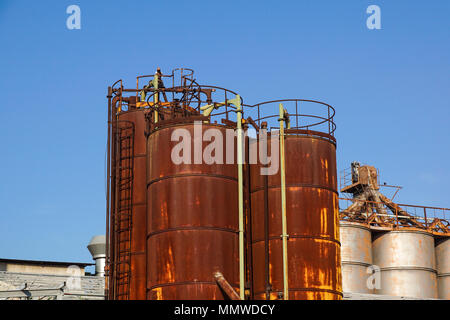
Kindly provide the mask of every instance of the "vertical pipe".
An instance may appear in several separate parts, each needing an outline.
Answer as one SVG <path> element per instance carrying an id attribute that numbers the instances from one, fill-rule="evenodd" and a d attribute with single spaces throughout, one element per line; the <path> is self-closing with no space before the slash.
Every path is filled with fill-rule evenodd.
<path id="1" fill-rule="evenodd" d="M 241 300 L 244 300 L 245 296 L 245 274 L 244 251 L 244 233 L 243 200 L 243 172 L 242 149 L 243 145 L 242 138 L 242 109 L 240 101 L 240 97 L 239 95 L 236 96 L 237 130 L 237 150 L 238 172 L 238 192 L 239 226 L 239 264 L 240 286 L 240 292 L 239 292 Z"/>
<path id="2" fill-rule="evenodd" d="M 225 95 L 225 112 L 226 120 L 229 120 L 228 113 L 228 102 L 227 97 L 227 93 L 226 89 L 224 93 Z"/>
<path id="3" fill-rule="evenodd" d="M 280 136 L 280 161 L 281 191 L 282 215 L 282 236 L 283 258 L 283 296 L 284 300 L 289 300 L 288 277 L 288 270 L 287 247 L 287 236 L 286 207 L 286 197 L 285 174 L 285 148 L 284 141 L 285 143 L 284 128 L 284 107 L 280 102 L 279 106 Z"/>
<path id="4" fill-rule="evenodd" d="M 154 87 L 155 91 L 154 96 L 154 106 L 155 110 L 154 113 L 154 117 L 155 121 L 153 122 L 157 123 L 158 121 L 158 112 L 156 108 L 157 108 L 159 102 L 159 98 L 158 83 L 159 79 L 157 74 L 155 74 L 155 76 L 156 82 L 155 80 L 156 85 Z"/>
<path id="5" fill-rule="evenodd" d="M 109 249 L 110 243 L 109 234 L 110 228 L 109 224 L 110 210 L 110 203 L 109 205 L 110 199 L 110 148 L 111 142 L 110 144 L 111 134 L 111 117 L 112 113 L 111 110 L 112 88 L 108 86 L 108 93 L 107 97 L 108 101 L 108 108 L 107 131 L 107 168 L 106 177 L 107 181 L 106 200 L 106 263 L 108 267 L 107 273 L 105 279 L 105 296 L 108 300 L 109 296 L 109 284 L 110 286 L 109 275 L 110 272 L 109 267 L 109 262 L 110 254 Z"/>
<path id="6" fill-rule="evenodd" d="M 423 208 L 424 212 L 425 226 L 426 229 L 428 229 L 428 223 L 426 209 L 425 207 Z"/>
<path id="7" fill-rule="evenodd" d="M 118 144 L 120 143 L 119 139 L 118 110 L 121 110 L 121 104 L 119 100 L 119 107 L 113 109 L 113 157 L 114 197 L 114 211 L 112 212 L 113 220 L 112 229 L 113 227 L 114 258 L 113 287 L 113 292 L 114 300 L 118 299 L 118 294 L 122 293 L 120 290 L 121 288 L 118 284 L 118 273 L 121 271 L 119 261 L 119 256 L 118 252 L 120 249 L 119 237 L 117 232 L 120 227 L 120 220 L 117 212 L 120 187 L 117 185 L 120 178 L 118 172 L 119 169 L 118 162 L 120 158 L 120 148 L 118 148 Z"/>
<path id="8" fill-rule="evenodd" d="M 264 183 L 264 234 L 265 256 L 265 284 L 266 296 L 266 300 L 270 300 L 270 290 L 271 292 L 270 280 L 269 253 L 269 225 L 268 192 L 268 175 L 263 175 Z"/>
<path id="9" fill-rule="evenodd" d="M 116 212 L 116 194 L 117 190 L 116 181 L 116 148 L 117 114 L 117 105 L 121 99 L 116 96 L 113 100 L 111 112 L 111 143 L 110 147 L 111 151 L 111 167 L 110 206 L 110 241 L 111 245 L 110 254 L 111 252 L 109 270 L 110 268 L 110 279 L 109 290 L 110 298 L 114 300 L 116 297 L 117 290 L 116 281 L 116 267 L 117 257 L 116 253 L 117 243 L 117 239 L 115 230 L 116 218 L 115 214 Z"/>

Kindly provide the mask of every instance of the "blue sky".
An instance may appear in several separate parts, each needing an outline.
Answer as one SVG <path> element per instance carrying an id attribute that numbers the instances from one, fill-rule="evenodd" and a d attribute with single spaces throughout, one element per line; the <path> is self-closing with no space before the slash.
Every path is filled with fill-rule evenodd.
<path id="1" fill-rule="evenodd" d="M 0 213 L 0 257 L 9 258 L 91 261 L 90 254 L 85 247 L 93 235 L 104 233 L 105 201 L 106 88 L 121 77 L 131 87 L 136 75 L 153 73 L 158 65 L 164 72 L 180 66 L 194 68 L 199 82 L 226 87 L 240 93 L 248 104 L 270 99 L 287 98 L 317 99 L 333 105 L 336 111 L 338 150 L 338 168 L 343 169 L 356 159 L 380 168 L 383 182 L 404 186 L 397 199 L 403 203 L 449 207 L 450 109 L 450 1 L 420 1 L 331 1 L 117 1 L 48 1 L 0 0 L 0 84 L 2 100 L 0 111 L 1 156 Z M 81 7 L 81 30 L 67 30 L 66 7 L 75 3 Z M 368 30 L 366 9 L 371 3 L 381 7 L 382 30 Z"/>

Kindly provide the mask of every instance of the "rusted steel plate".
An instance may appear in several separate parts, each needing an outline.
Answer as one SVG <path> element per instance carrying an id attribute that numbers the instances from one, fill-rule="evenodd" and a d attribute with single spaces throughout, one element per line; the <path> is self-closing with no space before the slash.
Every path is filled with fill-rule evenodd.
<path id="1" fill-rule="evenodd" d="M 182 284 L 160 287 L 152 289 L 148 291 L 147 300 L 182 300 L 187 298 L 185 297 L 189 297 L 189 300 L 221 300 L 225 298 L 219 287 L 216 283 L 204 283 L 199 282 L 192 284 Z"/>
<path id="2" fill-rule="evenodd" d="M 321 237 L 330 239 L 339 243 L 339 230 L 335 215 L 337 200 L 336 194 L 328 190 L 308 187 L 286 187 L 286 193 L 287 213 L 288 225 L 287 230 L 290 237 L 301 236 Z M 271 188 L 268 190 L 269 200 L 269 237 L 279 237 L 281 233 L 281 216 L 278 215 L 281 207 L 281 192 L 280 188 Z M 264 240 L 264 220 L 262 216 L 261 219 L 256 218 L 252 220 L 253 229 L 252 230 L 253 242 Z M 264 191 L 252 192 L 252 210 L 256 216 L 258 212 L 264 210 Z"/>
<path id="3" fill-rule="evenodd" d="M 149 209 L 152 213 L 148 220 L 147 231 L 149 235 L 162 230 L 184 227 L 208 227 L 233 231 L 238 232 L 237 197 L 237 181 L 207 176 L 182 176 L 169 179 L 164 179 L 150 185 L 148 189 Z"/>
<path id="4" fill-rule="evenodd" d="M 328 240 L 318 239 L 300 239 L 292 238 L 288 240 L 289 295 L 290 299 L 308 299 L 313 296 L 316 299 L 341 299 L 341 280 L 340 269 L 335 266 L 340 264 L 339 246 L 334 242 Z M 278 293 L 282 293 L 283 289 L 282 243 L 281 239 L 272 239 L 269 241 L 270 263 L 270 275 L 271 283 L 273 288 L 271 298 L 279 299 Z M 258 242 L 253 245 L 253 257 L 254 293 L 255 299 L 265 299 L 264 272 L 264 242 Z M 263 268 L 257 268 L 259 264 Z"/>
<path id="5" fill-rule="evenodd" d="M 174 164 L 171 159 L 172 147 L 179 142 L 170 140 L 173 129 L 180 128 L 188 130 L 194 138 L 193 126 L 189 124 L 174 126 L 160 129 L 148 136 L 149 167 L 147 183 L 148 214 L 147 227 L 147 299 L 225 299 L 214 279 L 213 272 L 220 271 L 237 291 L 239 286 L 238 216 L 237 169 L 236 165 Z M 220 126 L 204 126 L 204 131 L 209 127 L 221 128 Z M 209 142 L 204 142 L 202 146 L 202 150 Z"/>
<path id="6" fill-rule="evenodd" d="M 206 164 L 202 157 L 199 164 L 194 164 L 195 137 L 193 124 L 186 124 L 184 125 L 176 125 L 153 132 L 149 138 L 147 146 L 150 159 L 150 167 L 147 182 L 150 183 L 155 180 L 179 174 L 211 174 L 229 177 L 237 180 L 236 154 L 234 155 L 233 164 L 226 164 L 225 153 L 226 144 L 223 145 L 224 164 Z M 173 163 L 171 156 L 172 147 L 173 149 L 180 141 L 171 141 L 172 132 L 177 129 L 183 129 L 188 131 L 191 138 L 189 139 L 191 150 L 191 164 L 182 163 L 178 164 Z M 203 124 L 203 132 L 210 128 L 220 129 L 223 133 L 223 137 L 227 136 L 223 126 L 208 124 Z M 211 142 L 207 141 L 203 141 L 201 145 L 202 152 Z"/>
<path id="7" fill-rule="evenodd" d="M 186 285 L 190 286 L 194 285 L 198 282 L 204 282 L 217 287 L 212 275 L 214 271 L 221 271 L 237 291 L 239 286 L 238 253 L 238 240 L 235 234 L 230 232 L 216 230 L 194 229 L 189 230 L 180 230 L 164 232 L 150 236 L 148 240 L 148 246 L 150 249 L 148 255 L 148 263 L 149 269 L 147 286 L 150 292 L 158 288 L 173 286 L 174 290 Z M 192 296 L 179 296 L 180 299 L 213 299 L 218 297 L 206 297 L 199 287 L 197 294 Z M 162 299 L 167 299 L 167 297 L 162 296 Z"/>
<path id="8" fill-rule="evenodd" d="M 145 252 L 146 248 L 146 242 L 141 239 L 145 238 L 146 230 L 146 204 L 142 205 L 135 205 L 134 207 L 132 228 L 131 241 L 131 267 L 130 290 L 130 300 L 146 300 L 146 256 Z"/>
<path id="9" fill-rule="evenodd" d="M 288 136 L 285 142 L 286 156 L 286 186 L 295 185 L 303 185 L 318 186 L 329 189 L 337 193 L 336 146 L 325 139 L 297 136 Z M 263 177 L 259 174 L 260 170 L 260 165 L 251 165 L 251 185 L 252 191 L 262 189 L 264 184 Z M 268 176 L 268 186 L 280 186 L 280 170 L 277 174 Z M 271 144 L 269 139 L 268 148 L 270 157 Z"/>

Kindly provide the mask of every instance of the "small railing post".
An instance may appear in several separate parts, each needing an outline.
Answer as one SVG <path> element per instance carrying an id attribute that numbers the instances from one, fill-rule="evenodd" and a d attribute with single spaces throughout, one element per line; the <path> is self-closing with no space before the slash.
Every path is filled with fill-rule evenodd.
<path id="1" fill-rule="evenodd" d="M 424 214 L 425 224 L 425 228 L 428 229 L 428 225 L 427 216 L 426 209 L 424 206 L 423 210 L 424 208 Z"/>

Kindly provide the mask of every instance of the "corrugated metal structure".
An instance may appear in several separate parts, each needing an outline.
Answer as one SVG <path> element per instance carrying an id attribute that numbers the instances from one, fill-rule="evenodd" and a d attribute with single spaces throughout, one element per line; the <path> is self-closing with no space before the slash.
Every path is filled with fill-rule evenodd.
<path id="1" fill-rule="evenodd" d="M 333 121 L 334 109 L 330 106 L 320 102 L 305 100 L 279 100 L 254 105 L 252 111 L 257 117 L 254 122 L 258 132 L 258 140 L 262 139 L 262 130 L 269 129 L 268 135 L 276 139 L 268 139 L 267 149 L 272 153 L 272 161 L 280 162 L 280 170 L 274 175 L 261 174 L 262 163 L 250 165 L 251 220 L 252 224 L 251 237 L 253 288 L 253 299 L 341 299 L 342 295 L 340 256 L 338 201 L 336 165 L 336 141 L 333 135 L 335 127 Z M 298 113 L 308 104 L 313 104 L 315 113 L 310 115 Z M 275 156 L 278 146 L 280 145 L 280 156 Z M 325 116 L 320 116 L 321 107 L 324 111 Z"/>
<path id="2" fill-rule="evenodd" d="M 365 251 L 373 256 L 372 267 L 368 259 L 367 265 L 361 264 L 360 268 L 347 269 L 343 275 L 343 285 L 348 292 L 359 293 L 366 293 L 373 289 L 375 294 L 433 299 L 437 298 L 448 299 L 448 240 L 450 236 L 449 221 L 450 209 L 399 204 L 395 203 L 393 199 L 401 187 L 385 185 L 380 185 L 378 181 L 378 171 L 373 167 L 353 162 L 351 173 L 343 173 L 341 181 L 342 191 L 353 195 L 352 199 L 340 198 L 341 202 L 347 203 L 341 211 L 341 226 L 358 225 L 365 229 L 366 236 L 364 241 L 356 236 L 352 240 L 342 241 L 343 256 L 345 252 L 355 251 L 355 247 L 359 246 L 358 242 L 364 243 Z M 381 187 L 393 187 L 397 189 L 392 198 L 388 198 L 379 191 Z M 345 228 L 343 226 L 341 239 L 345 239 Z M 343 266 L 347 263 L 343 258 Z M 367 240 L 372 238 L 372 244 Z M 376 285 L 370 278 L 375 279 Z"/>

